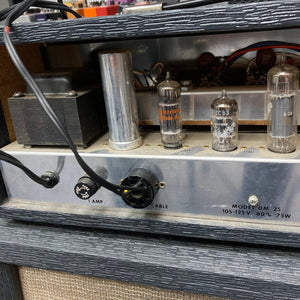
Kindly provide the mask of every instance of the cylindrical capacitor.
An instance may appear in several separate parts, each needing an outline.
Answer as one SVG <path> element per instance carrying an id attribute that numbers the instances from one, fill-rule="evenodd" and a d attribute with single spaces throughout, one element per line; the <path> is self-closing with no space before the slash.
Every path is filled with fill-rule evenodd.
<path id="1" fill-rule="evenodd" d="M 169 72 L 167 72 L 165 81 L 161 82 L 158 86 L 159 105 L 158 110 L 159 116 L 161 137 L 164 148 L 169 149 L 177 149 L 182 147 L 183 134 L 182 133 L 181 106 L 181 89 L 179 83 L 175 81 L 170 80 L 170 76 Z"/>
<path id="2" fill-rule="evenodd" d="M 138 127 L 138 117 L 133 75 L 131 53 L 129 50 L 119 50 L 121 51 L 105 52 L 99 53 L 99 58 L 101 70 L 102 81 L 109 131 L 109 144 L 112 149 L 117 150 L 128 150 L 136 148 L 140 146 L 142 142 Z"/>
<path id="3" fill-rule="evenodd" d="M 212 144 L 212 148 L 217 151 L 223 151 L 221 152 L 232 151 L 237 148 L 238 138 L 238 126 L 237 122 L 238 118 L 238 105 L 236 99 L 228 98 L 224 89 L 221 97 L 214 100 L 211 105 L 211 130 L 213 138 Z"/>
<path id="4" fill-rule="evenodd" d="M 268 89 L 268 103 L 267 107 L 268 117 L 268 140 L 267 145 L 270 151 L 280 153 L 289 153 L 295 151 L 297 142 L 297 111 L 298 101 L 299 79 L 299 70 L 294 66 L 285 64 L 282 62 L 281 64 L 272 68 L 268 73 L 267 81 Z"/>

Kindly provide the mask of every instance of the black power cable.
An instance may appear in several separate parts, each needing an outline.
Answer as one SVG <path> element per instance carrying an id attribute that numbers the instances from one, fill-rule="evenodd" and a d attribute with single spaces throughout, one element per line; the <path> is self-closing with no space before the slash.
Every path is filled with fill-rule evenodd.
<path id="1" fill-rule="evenodd" d="M 40 104 L 59 131 L 69 147 L 73 153 L 77 161 L 81 167 L 86 173 L 88 175 L 100 185 L 109 190 L 121 196 L 126 192 L 128 195 L 128 191 L 135 191 L 139 192 L 147 190 L 147 187 L 123 186 L 116 185 L 111 183 L 107 181 L 92 170 L 85 162 L 81 157 L 77 151 L 76 147 L 73 142 L 69 134 L 62 124 L 57 116 L 48 103 L 43 93 L 38 86 L 22 62 L 12 42 L 10 34 L 10 28 L 13 21 L 26 11 L 29 7 L 37 2 L 37 0 L 26 0 L 16 5 L 13 9 L 8 15 L 5 21 L 3 33 L 4 42 L 8 52 L 13 62 L 27 83 L 31 88 L 36 96 Z M 38 3 L 46 1 L 39 0 Z"/>
<path id="2" fill-rule="evenodd" d="M 61 14 L 63 18 L 63 19 L 67 19 L 68 18 L 64 10 L 61 10 Z M 56 1 L 60 4 L 63 4 L 63 0 L 58 0 Z"/>
<path id="3" fill-rule="evenodd" d="M 167 4 L 163 5 L 163 10 L 170 10 L 175 9 L 188 8 L 204 6 L 218 3 L 227 2 L 229 1 L 227 0 L 192 0 L 188 1 L 185 1 L 172 4 Z"/>
<path id="4" fill-rule="evenodd" d="M 69 7 L 65 5 L 62 3 L 56 3 L 51 1 L 43 0 L 36 0 L 35 4 L 34 2 L 34 6 L 35 6 L 43 8 L 56 9 L 61 11 L 62 12 L 69 12 L 73 14 L 76 18 L 81 18 L 81 15 L 80 15 Z"/>
<path id="5" fill-rule="evenodd" d="M 27 176 L 37 183 L 42 185 L 47 188 L 51 188 L 55 186 L 58 182 L 59 180 L 58 173 L 49 171 L 42 175 L 41 177 L 32 172 L 31 170 L 22 164 L 19 160 L 7 153 L 1 150 L 0 151 L 0 160 L 2 160 L 15 166 L 23 170 Z"/>

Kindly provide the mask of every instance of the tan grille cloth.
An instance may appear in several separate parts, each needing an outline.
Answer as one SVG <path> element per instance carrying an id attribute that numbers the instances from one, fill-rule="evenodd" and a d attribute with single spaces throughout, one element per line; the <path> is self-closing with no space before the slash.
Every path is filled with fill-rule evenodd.
<path id="1" fill-rule="evenodd" d="M 24 300 L 221 300 L 223 299 L 190 293 L 174 291 L 135 284 L 132 284 L 111 280 L 71 274 L 60 272 L 24 267 L 19 267 L 19 274 L 23 292 Z"/>

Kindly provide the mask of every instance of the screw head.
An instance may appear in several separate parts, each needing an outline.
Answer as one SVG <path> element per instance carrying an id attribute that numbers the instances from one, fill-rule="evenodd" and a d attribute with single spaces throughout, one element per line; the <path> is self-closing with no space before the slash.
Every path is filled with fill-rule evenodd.
<path id="1" fill-rule="evenodd" d="M 13 97 L 17 98 L 26 96 L 23 94 L 25 93 L 19 92 L 15 92 L 13 95 Z"/>
<path id="2" fill-rule="evenodd" d="M 259 200 L 257 196 L 255 195 L 251 195 L 248 199 L 248 203 L 252 206 L 256 206 L 259 202 Z"/>
<path id="3" fill-rule="evenodd" d="M 67 97 L 76 97 L 77 96 L 77 92 L 73 90 L 71 90 L 67 92 Z"/>

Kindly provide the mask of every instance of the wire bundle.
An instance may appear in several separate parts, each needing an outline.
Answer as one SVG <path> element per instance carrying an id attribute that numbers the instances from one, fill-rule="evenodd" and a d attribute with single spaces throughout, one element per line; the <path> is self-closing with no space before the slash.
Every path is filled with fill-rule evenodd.
<path id="1" fill-rule="evenodd" d="M 238 50 L 233 53 L 228 57 L 225 59 L 224 63 L 220 66 L 218 70 L 218 74 L 222 73 L 223 72 L 232 64 L 239 58 L 246 53 L 254 51 L 262 50 L 267 49 L 274 49 L 279 48 L 286 49 L 290 49 L 295 51 L 300 52 L 300 45 L 298 44 L 284 42 L 278 41 L 262 41 L 264 42 L 260 42 L 252 44 L 244 48 Z"/>

